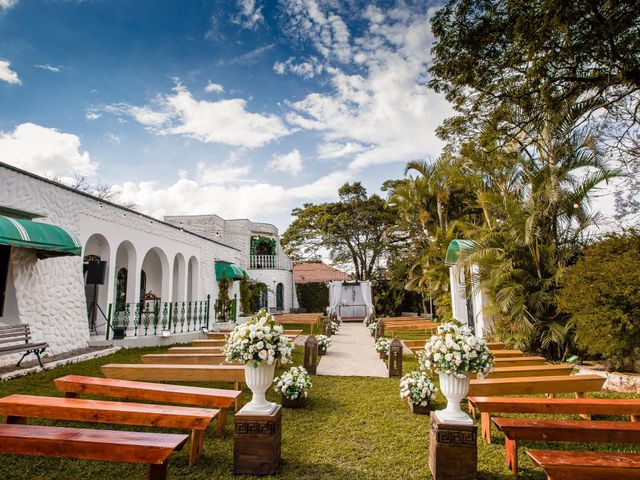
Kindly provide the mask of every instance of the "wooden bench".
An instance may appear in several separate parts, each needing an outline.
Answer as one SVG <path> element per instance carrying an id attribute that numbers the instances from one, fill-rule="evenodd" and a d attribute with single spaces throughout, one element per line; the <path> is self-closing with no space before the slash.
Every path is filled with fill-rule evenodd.
<path id="1" fill-rule="evenodd" d="M 525 356 L 521 357 L 506 357 L 494 358 L 493 365 L 494 363 L 494 367 L 500 368 L 505 367 L 526 366 L 543 365 L 546 363 L 546 359 L 544 357 L 536 356 Z"/>
<path id="2" fill-rule="evenodd" d="M 188 439 L 188 435 L 85 429 L 61 427 L 2 424 L 0 428 L 0 453 L 71 458 L 148 464 L 148 480 L 163 480 L 167 478 L 168 457 L 175 451 L 180 450 Z"/>
<path id="3" fill-rule="evenodd" d="M 209 340 L 226 340 L 226 336 L 232 332 L 230 331 L 220 331 L 216 332 L 208 332 L 206 335 Z M 288 330 L 284 329 L 284 334 L 292 340 L 303 334 L 303 330 L 297 329 Z"/>
<path id="4" fill-rule="evenodd" d="M 49 345 L 45 342 L 31 343 L 30 327 L 26 324 L 17 324 L 19 325 L 0 326 L 0 355 L 5 355 L 16 354 L 24 352 L 16 366 L 19 367 L 21 363 L 27 355 L 32 354 L 36 355 L 40 367 L 43 368 L 43 364 L 41 359 L 41 355 Z"/>
<path id="5" fill-rule="evenodd" d="M 487 342 L 487 345 L 490 350 L 504 350 L 505 348 L 505 343 L 501 342 Z"/>
<path id="6" fill-rule="evenodd" d="M 506 464 L 516 476 L 518 469 L 517 449 L 519 441 L 554 441 L 588 443 L 619 443 L 623 444 L 640 443 L 640 422 L 603 421 L 573 420 L 555 420 L 495 417 L 492 422 L 505 434 L 505 446 Z"/>
<path id="7" fill-rule="evenodd" d="M 28 418 L 40 418 L 56 420 L 89 422 L 185 429 L 193 431 L 189 459 L 190 465 L 194 464 L 202 452 L 205 430 L 218 414 L 220 410 L 200 408 L 107 401 L 25 395 L 16 395 L 0 398 L 0 416 L 6 416 L 6 423 L 17 424 L 27 424 Z"/>
<path id="8" fill-rule="evenodd" d="M 217 347 L 221 348 L 222 347 L 226 344 L 226 340 L 195 340 L 191 342 L 191 346 L 196 347 Z"/>
<path id="9" fill-rule="evenodd" d="M 219 365 L 224 363 L 225 359 L 225 355 L 220 353 L 208 354 L 177 354 L 172 353 L 168 354 L 149 354 L 141 356 L 142 362 L 146 364 L 183 364 L 206 365 Z"/>
<path id="10" fill-rule="evenodd" d="M 245 378 L 244 367 L 239 365 L 182 365 L 160 364 L 108 364 L 102 366 L 101 370 L 107 378 L 111 378 L 127 380 L 146 381 L 157 382 L 155 381 L 168 382 L 176 381 L 183 382 L 231 382 L 235 384 L 237 391 Z"/>
<path id="11" fill-rule="evenodd" d="M 535 464 L 545 470 L 548 480 L 638 480 L 640 476 L 640 453 L 598 452 L 568 451 L 528 450 L 527 454 Z"/>
<path id="12" fill-rule="evenodd" d="M 491 415 L 495 413 L 534 414 L 556 415 L 560 414 L 575 415 L 583 414 L 588 415 L 628 415 L 633 422 L 637 421 L 640 414 L 640 399 L 617 399 L 583 398 L 574 399 L 568 398 L 520 397 L 487 397 L 473 396 L 468 398 L 468 403 L 481 413 L 481 429 L 482 437 L 491 444 Z"/>
<path id="13" fill-rule="evenodd" d="M 509 350 L 490 350 L 492 355 L 496 358 L 515 357 L 521 357 L 525 356 L 523 352 L 519 350 L 511 349 Z"/>
<path id="14" fill-rule="evenodd" d="M 488 379 L 505 378 L 530 377 L 551 376 L 570 375 L 573 370 L 573 365 L 567 364 L 562 365 L 544 365 L 526 366 L 504 367 L 493 368 L 489 373 L 484 376 Z"/>
<path id="15" fill-rule="evenodd" d="M 198 406 L 219 409 L 217 434 L 221 434 L 224 429 L 228 409 L 235 404 L 237 410 L 239 406 L 239 398 L 242 392 L 238 390 L 219 389 L 133 381 L 82 376 L 71 375 L 54 379 L 55 387 L 67 397 L 75 398 L 80 395 L 89 395 L 123 399 Z"/>
<path id="16" fill-rule="evenodd" d="M 574 375 L 568 376 L 537 377 L 484 379 L 480 380 L 471 380 L 470 385 L 469 396 L 485 396 L 518 395 L 552 394 L 561 393 L 577 393 L 580 397 L 586 392 L 600 391 L 606 378 L 598 375 Z"/>
<path id="17" fill-rule="evenodd" d="M 173 354 L 222 354 L 222 347 L 170 347 L 166 352 Z"/>

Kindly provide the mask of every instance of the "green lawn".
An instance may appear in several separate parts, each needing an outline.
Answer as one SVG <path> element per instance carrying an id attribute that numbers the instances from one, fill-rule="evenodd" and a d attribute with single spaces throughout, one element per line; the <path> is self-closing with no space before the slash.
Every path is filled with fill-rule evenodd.
<path id="1" fill-rule="evenodd" d="M 428 470 L 428 417 L 412 414 L 398 395 L 398 379 L 315 376 L 311 394 L 304 408 L 297 410 L 285 409 L 283 421 L 282 462 L 276 478 L 297 479 L 341 478 L 348 479 L 431 479 Z M 82 479 L 101 480 L 145 478 L 145 466 L 133 464 L 2 455 L 0 459 L 0 478 L 16 480 L 55 479 Z M 169 469 L 169 478 L 214 479 L 232 478 L 233 441 L 230 416 L 224 436 L 217 439 L 208 431 L 203 456 L 195 466 L 188 467 L 187 448 L 175 455 Z M 68 366 L 0 383 L 0 396 L 17 393 L 45 395 L 58 395 L 52 384 L 53 379 L 67 374 L 100 375 L 100 365 L 119 361 L 123 363 L 138 362 L 141 354 L 153 352 L 161 349 L 132 349 L 118 352 L 108 357 Z M 489 446 L 479 440 L 479 479 L 513 479 L 504 465 L 503 438 L 499 432 L 494 432 L 494 443 Z M 533 467 L 521 448 L 521 478 L 544 480 L 543 471 Z M 417 366 L 413 356 L 404 356 L 405 372 Z M 299 348 L 294 359 L 300 363 L 302 353 Z M 91 425 L 96 428 L 123 428 L 101 425 Z M 53 424 L 45 421 L 32 419 L 32 423 Z M 68 422 L 56 422 L 60 425 L 82 425 Z M 271 400 L 278 399 L 271 393 Z M 542 444 L 530 444 L 539 448 Z"/>

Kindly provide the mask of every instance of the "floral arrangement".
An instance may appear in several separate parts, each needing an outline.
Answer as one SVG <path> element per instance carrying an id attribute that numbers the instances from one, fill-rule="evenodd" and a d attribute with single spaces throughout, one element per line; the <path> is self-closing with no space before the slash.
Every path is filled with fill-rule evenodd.
<path id="1" fill-rule="evenodd" d="M 282 394 L 286 399 L 294 400 L 301 397 L 306 398 L 308 394 L 308 391 L 312 386 L 311 378 L 307 371 L 301 366 L 293 367 L 286 371 L 281 376 L 274 378 L 273 382 L 275 391 Z"/>
<path id="2" fill-rule="evenodd" d="M 481 375 L 488 373 L 491 369 L 493 364 L 493 356 L 490 352 L 485 341 L 473 335 L 468 327 L 452 323 L 448 323 L 438 326 L 437 333 L 426 342 L 424 349 L 419 358 L 421 368 L 447 374 L 453 374 L 460 378 L 464 377 L 468 373 L 477 373 Z"/>
<path id="3" fill-rule="evenodd" d="M 370 333 L 370 334 L 374 334 L 374 333 L 376 330 L 377 326 L 377 322 L 375 322 L 368 324 L 367 327 Z"/>
<path id="4" fill-rule="evenodd" d="M 341 325 L 333 321 L 331 323 L 330 329 L 331 327 L 331 332 L 332 334 L 336 334 L 338 331 L 340 326 Z"/>
<path id="5" fill-rule="evenodd" d="M 412 405 L 414 405 L 425 407 L 431 403 L 435 398 L 437 391 L 437 389 L 430 380 L 425 372 L 412 371 L 402 377 L 400 383 L 400 398 L 407 398 Z"/>
<path id="6" fill-rule="evenodd" d="M 329 337 L 325 335 L 317 335 L 316 337 L 318 345 L 319 348 L 323 348 L 326 349 L 331 345 L 331 341 Z"/>
<path id="7" fill-rule="evenodd" d="M 380 337 L 376 342 L 375 344 L 375 348 L 378 353 L 388 353 L 390 341 L 384 337 Z"/>
<path id="8" fill-rule="evenodd" d="M 364 318 L 363 322 L 367 328 L 370 324 L 374 323 L 377 323 L 376 316 L 375 318 L 375 313 L 371 312 Z"/>
<path id="9" fill-rule="evenodd" d="M 286 337 L 283 326 L 276 322 L 271 314 L 262 309 L 251 319 L 246 323 L 235 327 L 228 337 L 227 341 L 222 350 L 228 363 L 235 362 L 257 367 L 264 362 L 268 365 L 273 365 L 278 359 L 282 365 L 290 363 L 294 345 Z"/>

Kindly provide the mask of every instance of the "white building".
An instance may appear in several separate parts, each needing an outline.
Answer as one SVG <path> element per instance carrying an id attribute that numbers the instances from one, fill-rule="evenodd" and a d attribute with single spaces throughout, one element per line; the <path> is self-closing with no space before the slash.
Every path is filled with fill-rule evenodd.
<path id="1" fill-rule="evenodd" d="M 113 343 L 113 335 L 126 333 L 125 344 L 156 344 L 164 331 L 163 343 L 186 342 L 210 322 L 215 322 L 214 304 L 218 294 L 216 266 L 233 265 L 233 271 L 240 272 L 246 269 L 251 278 L 265 283 L 273 292 L 269 306 L 286 312 L 295 304 L 290 260 L 282 253 L 276 228 L 266 224 L 256 224 L 246 220 L 225 220 L 214 215 L 203 217 L 175 217 L 162 221 L 102 200 L 0 162 L 0 325 L 30 324 L 34 342 L 41 341 L 50 343 L 46 354 L 53 355 L 80 349 L 107 339 Z M 274 254 L 265 257 L 250 254 L 252 236 L 261 235 L 276 241 Z M 47 229 L 51 237 L 62 238 L 69 244 L 64 252 L 60 245 L 38 243 L 27 234 L 30 229 Z M 104 266 L 104 283 L 96 285 L 86 283 L 97 275 L 100 265 Z M 0 365 L 16 362 L 19 356 L 0 356 Z M 239 297 L 239 282 L 234 282 L 229 294 L 232 299 Z M 196 221 L 200 218 L 212 219 L 211 229 Z"/>

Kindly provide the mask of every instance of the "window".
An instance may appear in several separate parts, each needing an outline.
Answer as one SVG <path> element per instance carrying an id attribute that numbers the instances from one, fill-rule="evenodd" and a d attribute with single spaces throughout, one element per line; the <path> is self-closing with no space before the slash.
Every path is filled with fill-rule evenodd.
<path id="1" fill-rule="evenodd" d="M 2 317 L 4 313 L 5 297 L 6 299 L 7 282 L 10 254 L 10 247 L 5 245 L 0 245 L 0 317 Z"/>

